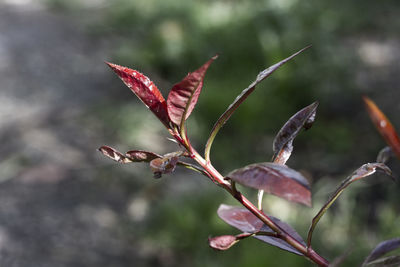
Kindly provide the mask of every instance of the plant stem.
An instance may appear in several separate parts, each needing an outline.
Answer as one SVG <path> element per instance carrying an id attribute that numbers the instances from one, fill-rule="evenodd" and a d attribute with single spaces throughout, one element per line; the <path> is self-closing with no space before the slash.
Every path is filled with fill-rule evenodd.
<path id="1" fill-rule="evenodd" d="M 239 192 L 233 189 L 228 181 L 226 181 L 222 175 L 212 166 L 210 162 L 205 160 L 193 147 L 189 147 L 188 149 L 191 154 L 193 159 L 198 162 L 211 177 L 212 181 L 222 187 L 232 195 L 236 199 L 247 209 L 251 212 L 270 228 L 277 233 L 278 236 L 300 252 L 301 253 L 315 263 L 320 266 L 328 266 L 329 262 L 321 256 L 314 251 L 311 247 L 307 247 L 301 243 L 281 228 L 266 215 L 263 211 L 259 209 L 243 195 Z"/>

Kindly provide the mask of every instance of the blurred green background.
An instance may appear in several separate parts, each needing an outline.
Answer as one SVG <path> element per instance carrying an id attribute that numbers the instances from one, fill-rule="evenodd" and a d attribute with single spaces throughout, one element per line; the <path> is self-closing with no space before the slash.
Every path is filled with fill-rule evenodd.
<path id="1" fill-rule="evenodd" d="M 139 70 L 151 78 L 166 97 L 171 86 L 217 53 L 219 57 L 209 69 L 198 105 L 189 120 L 189 134 L 195 147 L 201 152 L 214 122 L 239 93 L 251 83 L 260 71 L 308 45 L 314 45 L 265 80 L 232 117 L 216 137 L 211 156 L 214 165 L 224 174 L 243 165 L 271 160 L 273 138 L 287 119 L 300 109 L 316 101 L 320 103 L 315 124 L 311 130 L 300 134 L 294 143 L 294 151 L 287 165 L 302 172 L 313 184 L 313 208 L 307 208 L 268 196 L 263 200 L 266 212 L 287 222 L 305 237 L 312 218 L 341 181 L 365 162 L 374 162 L 378 152 L 385 145 L 367 116 L 360 96 L 367 95 L 376 102 L 396 126 L 400 129 L 398 79 L 400 72 L 400 3 L 394 0 L 380 1 L 256 0 L 252 1 L 104 0 L 0 0 L 0 139 L 2 143 L 0 169 L 0 266 L 311 266 L 309 261 L 255 240 L 245 240 L 225 252 L 215 252 L 207 246 L 207 236 L 239 233 L 216 217 L 216 210 L 221 203 L 236 205 L 227 194 L 199 175 L 181 169 L 156 181 L 146 164 L 119 165 L 103 157 L 96 149 L 105 143 L 124 152 L 133 149 L 149 150 L 162 154 L 177 150 L 176 146 L 167 139 L 168 133 L 158 121 L 102 62 L 109 61 Z M 331 260 L 351 249 L 351 253 L 342 266 L 357 266 L 379 241 L 400 236 L 400 186 L 379 173 L 351 186 L 320 222 L 314 236 L 314 249 Z M 388 164 L 396 174 L 400 173 L 400 161 L 394 159 Z M 256 191 L 243 189 L 253 201 Z"/>

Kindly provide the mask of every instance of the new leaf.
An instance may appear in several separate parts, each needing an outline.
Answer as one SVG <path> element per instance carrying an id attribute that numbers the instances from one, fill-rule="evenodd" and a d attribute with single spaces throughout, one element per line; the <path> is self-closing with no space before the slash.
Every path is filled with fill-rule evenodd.
<path id="1" fill-rule="evenodd" d="M 171 90 L 168 96 L 167 102 L 168 112 L 170 118 L 173 123 L 181 127 L 183 126 L 184 121 L 188 118 L 195 106 L 198 100 L 201 91 L 203 86 L 204 77 L 206 72 L 210 65 L 218 56 L 215 56 L 194 72 L 190 73 L 180 82 L 174 85 Z"/>
<path id="2" fill-rule="evenodd" d="M 112 63 L 106 62 L 107 65 L 118 75 L 128 88 L 132 89 L 131 90 L 158 118 L 167 128 L 170 128 L 170 120 L 168 114 L 166 101 L 165 100 L 161 93 L 155 85 L 149 78 L 137 71 L 129 68 L 117 65 Z"/>

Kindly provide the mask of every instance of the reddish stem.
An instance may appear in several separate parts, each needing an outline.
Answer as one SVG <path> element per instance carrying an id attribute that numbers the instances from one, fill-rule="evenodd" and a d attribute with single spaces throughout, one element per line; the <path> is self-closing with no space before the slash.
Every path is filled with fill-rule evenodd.
<path id="1" fill-rule="evenodd" d="M 306 257 L 320 266 L 329 266 L 329 262 L 321 256 L 314 251 L 311 247 L 307 247 L 298 241 L 272 221 L 263 211 L 259 209 L 243 195 L 239 192 L 233 189 L 229 182 L 225 180 L 223 176 L 211 165 L 211 163 L 206 161 L 193 147 L 189 147 L 188 149 L 191 154 L 193 159 L 197 161 L 205 170 L 209 175 L 211 180 L 215 183 L 222 187 L 232 195 L 236 199 L 247 209 L 260 219 L 264 223 L 279 235 L 280 238 L 285 241 L 289 244 L 296 249 Z"/>

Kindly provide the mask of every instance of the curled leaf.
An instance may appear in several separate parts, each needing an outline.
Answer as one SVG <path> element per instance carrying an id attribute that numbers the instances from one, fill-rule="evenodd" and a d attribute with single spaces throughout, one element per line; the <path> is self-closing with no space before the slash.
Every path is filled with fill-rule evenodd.
<path id="1" fill-rule="evenodd" d="M 311 246 L 312 235 L 315 228 L 317 224 L 322 217 L 326 212 L 327 210 L 335 201 L 346 188 L 352 183 L 363 178 L 373 174 L 378 170 L 382 171 L 389 176 L 393 175 L 391 171 L 385 164 L 381 163 L 368 163 L 363 165 L 359 168 L 353 172 L 353 174 L 346 178 L 339 186 L 336 190 L 330 197 L 317 214 L 313 219 L 308 234 L 307 242 L 307 246 Z"/>
<path id="2" fill-rule="evenodd" d="M 369 263 L 396 249 L 400 247 L 400 238 L 395 238 L 393 239 L 384 241 L 378 244 L 371 252 L 365 260 L 363 264 L 363 266 L 364 266 Z M 400 264 L 400 261 L 396 262 Z"/>
<path id="3" fill-rule="evenodd" d="M 125 163 L 134 162 L 128 157 L 127 157 L 118 151 L 111 147 L 107 146 L 101 146 L 98 150 L 104 155 L 120 163 Z"/>
<path id="4" fill-rule="evenodd" d="M 390 256 L 378 259 L 367 263 L 367 264 L 361 266 L 374 267 L 399 267 L 400 265 L 400 256 L 394 255 L 396 256 Z"/>
<path id="5" fill-rule="evenodd" d="M 248 210 L 244 208 L 232 206 L 221 204 L 217 212 L 218 216 L 227 223 L 243 232 L 256 234 L 252 236 L 255 238 L 284 250 L 291 252 L 298 255 L 303 255 L 294 248 L 283 240 L 277 237 L 265 235 L 257 235 L 257 233 L 262 232 L 269 233 L 273 233 L 273 230 L 271 229 L 252 213 Z M 283 230 L 294 238 L 300 243 L 305 244 L 301 237 L 292 227 L 276 218 L 272 216 L 268 217 Z"/>
<path id="6" fill-rule="evenodd" d="M 190 73 L 180 82 L 174 85 L 171 90 L 168 97 L 167 102 L 168 113 L 170 118 L 173 123 L 179 126 L 182 126 L 184 121 L 188 118 L 195 106 L 198 100 L 201 91 L 203 86 L 204 77 L 206 72 L 210 65 L 218 56 L 214 56 L 202 66 L 194 72 Z"/>
<path id="7" fill-rule="evenodd" d="M 265 191 L 267 193 L 272 194 L 290 201 L 300 203 L 311 207 L 311 193 L 309 184 L 306 178 L 305 178 L 298 172 L 284 165 L 267 162 L 264 163 L 260 163 L 252 164 L 242 168 L 230 172 L 226 177 L 245 186 Z"/>
<path id="8" fill-rule="evenodd" d="M 375 126 L 385 141 L 392 149 L 396 155 L 400 160 L 400 139 L 395 129 L 391 123 L 384 114 L 377 106 L 372 100 L 365 96 L 364 95 L 363 99 L 370 117 Z"/>
<path id="9" fill-rule="evenodd" d="M 302 49 L 285 59 L 273 65 L 259 73 L 255 81 L 252 83 L 237 96 L 233 103 L 231 103 L 223 114 L 219 118 L 212 128 L 211 132 L 206 144 L 205 153 L 205 158 L 208 162 L 209 160 L 211 146 L 218 132 L 227 121 L 231 117 L 234 112 L 242 103 L 255 89 L 256 85 L 272 74 L 276 70 L 284 64 L 289 61 L 302 52 L 312 46 L 309 46 Z"/>
<path id="10" fill-rule="evenodd" d="M 386 164 L 390 159 L 390 158 L 394 156 L 393 150 L 388 146 L 387 146 L 380 150 L 377 156 L 376 162 L 380 163 L 384 163 Z"/>
<path id="11" fill-rule="evenodd" d="M 230 235 L 222 235 L 224 236 L 220 236 L 209 238 L 208 240 L 209 246 L 214 249 L 217 250 L 223 251 L 228 249 L 238 242 L 236 236 Z"/>
<path id="12" fill-rule="evenodd" d="M 318 106 L 318 102 L 315 102 L 310 105 L 306 107 L 299 111 L 288 120 L 280 130 L 276 136 L 273 143 L 273 148 L 274 154 L 273 159 L 274 163 L 285 164 L 289 158 L 293 149 L 293 141 L 298 134 L 302 128 L 307 129 L 311 128 L 312 125 L 315 120 L 316 110 Z"/>
<path id="13" fill-rule="evenodd" d="M 130 158 L 133 162 L 149 162 L 154 159 L 159 158 L 161 158 L 161 156 L 155 153 L 141 150 L 131 150 L 126 153 L 126 156 Z"/>
<path id="14" fill-rule="evenodd" d="M 162 174 L 165 174 L 172 173 L 175 169 L 179 161 L 179 157 L 184 153 L 181 151 L 178 152 L 173 152 L 165 155 L 161 158 L 156 158 L 150 161 L 150 167 L 154 174 L 155 179 L 156 178 L 161 178 Z"/>
<path id="15" fill-rule="evenodd" d="M 129 68 L 117 65 L 112 63 L 106 62 L 106 63 L 121 79 L 131 90 L 158 118 L 167 128 L 170 128 L 170 120 L 168 114 L 166 101 L 165 100 L 161 93 L 155 85 L 149 78 L 137 71 Z"/>

